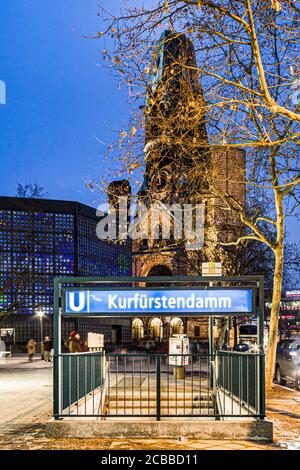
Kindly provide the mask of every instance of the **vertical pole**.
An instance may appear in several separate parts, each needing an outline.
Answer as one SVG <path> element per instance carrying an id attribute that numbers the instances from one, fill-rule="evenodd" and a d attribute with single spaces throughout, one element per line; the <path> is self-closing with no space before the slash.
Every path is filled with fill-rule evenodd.
<path id="1" fill-rule="evenodd" d="M 213 386 L 213 367 L 211 361 L 213 360 L 214 346 L 214 340 L 213 329 L 214 319 L 211 315 L 209 318 L 209 381 L 211 389 Z"/>
<path id="2" fill-rule="evenodd" d="M 214 320 L 213 316 L 209 316 L 209 381 L 211 389 L 213 386 L 213 368 L 211 362 L 213 360 L 214 346 Z M 213 282 L 209 282 L 209 287 L 213 287 L 214 283 Z"/>
<path id="3" fill-rule="evenodd" d="M 161 417 L 161 356 L 158 354 L 156 357 L 156 372 L 157 370 L 156 377 L 156 415 L 157 421 L 160 421 Z"/>
<path id="4" fill-rule="evenodd" d="M 79 229 L 78 224 L 79 226 L 78 213 L 78 203 L 76 202 L 73 204 L 74 208 L 74 223 L 73 227 L 74 243 L 74 270 L 73 275 L 77 277 L 78 276 L 79 276 L 78 258 L 79 240 Z M 74 322 L 74 330 L 78 332 L 79 330 L 79 322 L 76 316 L 73 320 Z M 87 275 L 87 273 L 86 272 L 82 273 L 81 271 L 80 275 Z"/>
<path id="5" fill-rule="evenodd" d="M 43 348 L 43 317 L 41 314 L 40 319 L 40 343 L 41 353 L 41 357 L 42 361 L 44 359 Z"/>
<path id="6" fill-rule="evenodd" d="M 259 296 L 258 309 L 257 328 L 259 360 L 259 382 L 258 387 L 259 397 L 259 413 L 262 420 L 265 416 L 265 376 L 264 337 L 264 284 L 263 277 L 260 277 L 257 283 L 258 292 Z"/>
<path id="7" fill-rule="evenodd" d="M 54 355 L 53 378 L 53 414 L 55 419 L 59 419 L 60 409 L 60 354 L 61 340 L 60 342 L 61 327 L 60 329 L 61 323 L 59 305 L 59 293 L 60 286 L 59 279 L 55 278 L 54 281 Z"/>
<path id="8" fill-rule="evenodd" d="M 213 354 L 214 350 L 214 317 L 210 316 L 209 319 L 209 354 Z"/>
<path id="9" fill-rule="evenodd" d="M 259 299 L 258 300 L 257 331 L 258 352 L 264 353 L 264 288 L 263 281 L 261 278 L 257 283 L 257 287 Z"/>

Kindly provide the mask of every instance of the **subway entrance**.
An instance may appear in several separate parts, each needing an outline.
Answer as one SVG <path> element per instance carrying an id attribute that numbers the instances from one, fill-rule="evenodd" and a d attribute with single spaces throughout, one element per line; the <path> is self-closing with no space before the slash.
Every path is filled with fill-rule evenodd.
<path id="1" fill-rule="evenodd" d="M 263 327 L 263 279 L 259 276 L 240 277 L 207 277 L 99 278 L 63 278 L 55 280 L 55 319 L 54 384 L 54 419 L 91 418 L 109 420 L 128 418 L 164 420 L 185 418 L 219 420 L 239 417 L 261 419 L 265 418 Z M 63 352 L 62 321 L 65 317 L 85 321 L 91 318 L 109 318 L 113 323 L 118 318 L 130 318 L 133 340 L 138 344 L 143 344 L 143 348 L 131 351 L 123 350 L 106 350 L 102 340 L 93 333 L 88 351 L 76 353 Z M 254 353 L 236 351 L 216 350 L 214 340 L 214 325 L 217 319 L 236 317 L 240 315 L 256 315 L 258 327 L 258 350 Z M 185 318 L 200 318 L 207 317 L 209 321 L 208 350 L 191 350 L 184 326 Z M 168 318 L 169 338 L 167 351 L 146 346 L 151 341 L 159 345 L 164 334 L 162 318 Z M 148 341 L 144 342 L 146 324 L 148 328 Z M 115 327 L 116 343 L 121 330 Z"/>

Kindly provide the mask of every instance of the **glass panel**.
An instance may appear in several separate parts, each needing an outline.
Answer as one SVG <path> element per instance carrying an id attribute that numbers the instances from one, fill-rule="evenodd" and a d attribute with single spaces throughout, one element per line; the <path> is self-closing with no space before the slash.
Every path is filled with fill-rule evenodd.
<path id="1" fill-rule="evenodd" d="M 36 254 L 34 260 L 35 272 L 40 273 L 53 273 L 53 255 L 45 254 Z"/>
<path id="2" fill-rule="evenodd" d="M 34 238 L 34 251 L 37 253 L 52 253 L 54 250 L 54 245 L 53 234 L 51 233 L 35 233 Z"/>
<path id="3" fill-rule="evenodd" d="M 54 215 L 53 213 L 35 212 L 34 215 L 34 227 L 35 231 L 41 231 L 45 232 L 49 231 L 53 231 L 54 227 Z"/>
<path id="4" fill-rule="evenodd" d="M 74 273 L 74 256 L 72 255 L 56 255 L 55 258 L 55 273 L 58 274 L 64 275 L 66 274 L 70 274 Z"/>
<path id="5" fill-rule="evenodd" d="M 0 231 L 0 251 L 10 251 L 11 249 L 11 236 L 10 232 L 8 232 Z"/>
<path id="6" fill-rule="evenodd" d="M 74 216 L 71 214 L 55 214 L 55 228 L 56 232 L 73 232 L 74 230 Z"/>
<path id="7" fill-rule="evenodd" d="M 10 230 L 11 220 L 11 212 L 8 210 L 0 210 L 0 229 L 3 230 Z"/>
<path id="8" fill-rule="evenodd" d="M 59 254 L 60 253 L 70 253 L 68 254 L 74 253 L 75 249 L 74 235 L 70 233 L 58 233 L 57 235 L 56 233 L 55 248 L 55 252 Z"/>
<path id="9" fill-rule="evenodd" d="M 13 211 L 12 214 L 12 228 L 15 230 L 19 230 L 26 231 L 31 229 L 32 227 L 32 215 L 30 212 L 20 211 Z"/>

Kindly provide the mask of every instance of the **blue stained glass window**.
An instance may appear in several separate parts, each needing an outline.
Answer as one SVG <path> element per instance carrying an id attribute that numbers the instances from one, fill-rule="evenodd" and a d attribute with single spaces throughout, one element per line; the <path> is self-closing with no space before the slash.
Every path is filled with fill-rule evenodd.
<path id="1" fill-rule="evenodd" d="M 31 255 L 26 253 L 13 253 L 12 256 L 12 270 L 16 272 L 29 272 L 33 270 L 33 259 Z"/>
<path id="2" fill-rule="evenodd" d="M 49 298 L 49 304 L 47 305 L 43 304 L 42 307 L 42 309 L 45 315 L 49 315 L 53 314 L 53 298 L 52 300 L 50 296 Z"/>
<path id="3" fill-rule="evenodd" d="M 2 309 L 6 309 L 12 304 L 13 300 L 13 296 L 7 293 L 0 293 L 0 308 Z"/>
<path id="4" fill-rule="evenodd" d="M 33 279 L 29 280 L 27 282 L 21 283 L 18 285 L 17 286 L 16 292 L 32 293 L 33 291 Z"/>
<path id="5" fill-rule="evenodd" d="M 11 249 L 11 234 L 10 232 L 0 231 L 0 251 L 10 251 Z"/>
<path id="6" fill-rule="evenodd" d="M 12 235 L 12 242 L 13 244 L 12 248 L 13 252 L 31 252 L 32 248 L 32 235 L 30 231 L 19 231 L 17 232 L 13 232 Z"/>
<path id="7" fill-rule="evenodd" d="M 34 308 L 32 307 L 25 307 L 21 305 L 18 305 L 17 308 L 17 312 L 18 314 L 27 315 L 32 315 L 32 314 L 36 312 L 34 312 Z"/>
<path id="8" fill-rule="evenodd" d="M 34 258 L 34 262 L 35 272 L 40 273 L 53 273 L 53 267 L 54 269 L 53 262 L 53 255 L 45 254 L 36 254 Z"/>
<path id="9" fill-rule="evenodd" d="M 36 253 L 53 253 L 54 249 L 54 245 L 53 234 L 51 233 L 35 233 L 34 238 L 34 249 Z"/>
<path id="10" fill-rule="evenodd" d="M 0 253 L 1 271 L 4 272 L 11 272 L 11 255 L 12 254 L 3 252 L 4 253 Z"/>
<path id="11" fill-rule="evenodd" d="M 34 278 L 34 288 L 35 292 L 42 292 L 49 293 L 53 291 L 53 276 L 51 275 L 35 275 Z"/>
<path id="12" fill-rule="evenodd" d="M 79 216 L 78 221 L 78 229 L 79 235 L 82 235 L 86 237 L 86 236 L 92 238 L 96 238 L 96 227 L 97 221 L 81 216 Z"/>
<path id="13" fill-rule="evenodd" d="M 37 231 L 47 232 L 48 231 L 53 231 L 54 225 L 54 215 L 53 213 L 35 212 L 34 215 L 34 229 Z"/>
<path id="14" fill-rule="evenodd" d="M 5 297 L 0 298 L 0 307 L 4 308 L 11 304 L 10 308 L 21 314 L 34 314 L 37 305 L 41 305 L 45 313 L 53 314 L 53 275 L 74 275 L 75 263 L 75 243 L 78 243 L 78 274 L 83 275 L 105 276 L 130 274 L 130 250 L 123 252 L 125 248 L 99 240 L 96 235 L 96 227 L 97 221 L 80 215 L 78 221 L 78 241 L 75 240 L 75 219 L 73 214 L 38 211 L 0 210 L 0 289 L 5 290 Z"/>
<path id="15" fill-rule="evenodd" d="M 11 272 L 0 272 L 0 289 L 4 289 L 5 291 L 9 291 L 13 288 L 12 283 L 12 277 Z M 0 256 L 0 261 L 2 265 L 1 258 L 1 254 Z"/>
<path id="16" fill-rule="evenodd" d="M 43 307 L 50 303 L 50 296 L 45 294 L 37 294 L 35 297 L 35 304 L 38 306 Z"/>
<path id="17" fill-rule="evenodd" d="M 88 275 L 89 271 L 89 262 L 88 258 L 87 258 L 83 256 L 79 256 L 78 263 L 78 269 L 81 275 Z"/>
<path id="18" fill-rule="evenodd" d="M 73 274 L 74 272 L 74 256 L 72 255 L 68 255 L 64 254 L 66 255 L 56 255 L 55 258 L 55 272 L 58 274 L 63 274 L 61 275 L 69 274 Z"/>
<path id="19" fill-rule="evenodd" d="M 12 214 L 12 227 L 15 231 L 16 230 L 26 231 L 30 229 L 32 225 L 32 215 L 30 212 L 22 211 L 13 211 Z"/>
<path id="20" fill-rule="evenodd" d="M 31 295 L 17 294 L 15 298 L 16 299 L 16 303 L 21 306 L 28 307 L 32 307 L 33 305 L 33 296 Z"/>
<path id="21" fill-rule="evenodd" d="M 71 233 L 58 233 L 57 235 L 56 233 L 55 248 L 55 252 L 59 254 L 60 253 L 64 253 L 69 254 L 74 253 L 75 248 L 74 235 Z"/>
<path id="22" fill-rule="evenodd" d="M 0 210 L 0 230 L 10 230 L 11 222 L 11 212 L 8 210 Z"/>
<path id="23" fill-rule="evenodd" d="M 55 214 L 55 228 L 56 232 L 73 232 L 74 230 L 74 216 L 71 214 Z"/>

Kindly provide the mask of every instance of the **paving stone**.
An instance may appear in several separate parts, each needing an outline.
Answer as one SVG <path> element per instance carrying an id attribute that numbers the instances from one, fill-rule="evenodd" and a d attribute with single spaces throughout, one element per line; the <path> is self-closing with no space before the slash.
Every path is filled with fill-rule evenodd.
<path id="1" fill-rule="evenodd" d="M 48 439 L 45 435 L 45 424 L 51 418 L 52 410 L 52 365 L 38 360 L 32 364 L 28 364 L 21 358 L 16 358 L 13 363 L 9 363 L 7 358 L 6 364 L 0 363 L 0 392 L 1 396 L 0 409 L 0 449 L 24 449 L 48 450 L 63 449 L 67 450 L 76 449 L 105 449 L 168 450 L 213 450 L 217 449 L 236 450 L 282 450 L 292 448 L 299 450 L 300 422 L 300 392 L 283 387 L 276 386 L 272 394 L 267 401 L 267 417 L 273 421 L 275 444 L 267 444 L 245 441 L 200 440 L 186 439 L 182 441 L 175 439 L 129 439 L 125 440 L 111 439 Z"/>

